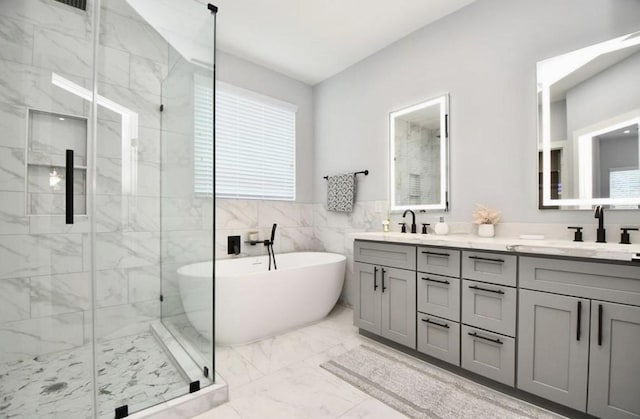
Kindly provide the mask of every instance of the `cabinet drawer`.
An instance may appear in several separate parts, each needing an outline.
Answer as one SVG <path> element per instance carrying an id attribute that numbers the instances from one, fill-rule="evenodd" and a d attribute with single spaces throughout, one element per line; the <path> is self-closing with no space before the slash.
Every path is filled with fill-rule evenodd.
<path id="1" fill-rule="evenodd" d="M 460 321 L 459 305 L 460 297 L 460 280 L 457 278 L 446 277 L 432 274 L 419 273 L 417 287 L 418 296 L 417 307 L 420 312 L 445 318 L 454 321 Z"/>
<path id="2" fill-rule="evenodd" d="M 461 367 L 478 374 L 510 386 L 514 386 L 515 376 L 515 339 L 506 337 L 463 325 L 461 336 Z"/>
<path id="3" fill-rule="evenodd" d="M 460 327 L 459 323 L 428 315 L 422 313 L 418 313 L 417 318 L 417 327 L 418 331 L 417 344 L 417 350 L 423 353 L 458 366 L 460 365 Z"/>
<path id="4" fill-rule="evenodd" d="M 462 257 L 462 278 L 516 287 L 517 257 L 513 255 L 498 254 L 489 252 L 474 252 L 464 251 Z"/>
<path id="5" fill-rule="evenodd" d="M 429 247 L 419 246 L 417 249 L 417 259 L 418 271 L 423 272 L 455 277 L 460 277 L 460 251 L 444 248 Z"/>
<path id="6" fill-rule="evenodd" d="M 382 243 L 356 240 L 354 247 L 354 261 L 393 267 L 410 270 L 415 270 L 416 266 L 416 247 L 411 245 L 406 245 Z"/>
<path id="7" fill-rule="evenodd" d="M 523 288 L 615 302 L 634 305 L 640 305 L 640 266 L 611 264 L 594 262 L 572 261 L 532 257 L 520 257 L 520 287 Z"/>
<path id="8" fill-rule="evenodd" d="M 511 336 L 515 336 L 516 318 L 516 289 L 508 287 L 465 280 L 463 280 L 462 289 L 462 322 L 466 324 Z"/>

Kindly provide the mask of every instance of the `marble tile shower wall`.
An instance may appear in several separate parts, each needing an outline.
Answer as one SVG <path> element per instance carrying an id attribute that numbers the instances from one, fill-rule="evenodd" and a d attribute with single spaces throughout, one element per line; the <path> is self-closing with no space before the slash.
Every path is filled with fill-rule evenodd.
<path id="1" fill-rule="evenodd" d="M 65 225 L 62 216 L 25 217 L 25 148 L 27 108 L 88 117 L 89 105 L 84 100 L 51 84 L 52 71 L 86 88 L 91 88 L 92 66 L 92 29 L 89 14 L 50 0 L 3 0 L 0 4 L 0 194 L 0 340 L 12 345 L 0 345 L 0 362 L 68 349 L 81 345 L 90 339 L 91 311 L 89 225 L 86 217 L 76 217 L 75 225 Z M 160 234 L 160 84 L 167 71 L 169 45 L 121 1 L 106 1 L 101 12 L 98 83 L 100 94 L 140 114 L 140 137 L 131 147 L 131 156 L 137 163 L 137 172 L 123 171 L 119 115 L 103 108 L 98 112 L 96 221 L 97 227 L 96 258 L 96 336 L 104 340 L 147 330 L 149 322 L 159 318 Z M 135 173 L 138 181 L 129 184 L 127 178 Z"/>

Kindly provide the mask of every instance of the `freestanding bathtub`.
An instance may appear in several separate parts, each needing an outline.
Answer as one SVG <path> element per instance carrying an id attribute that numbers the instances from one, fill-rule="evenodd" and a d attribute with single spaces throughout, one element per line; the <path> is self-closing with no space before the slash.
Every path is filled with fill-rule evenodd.
<path id="1" fill-rule="evenodd" d="M 215 338 L 217 344 L 234 345 L 255 341 L 320 319 L 326 316 L 335 305 L 341 292 L 345 273 L 346 257 L 338 254 L 314 252 L 276 254 L 277 270 L 268 271 L 268 256 L 216 260 Z M 211 329 L 212 261 L 187 265 L 178 269 L 180 294 L 187 317 L 196 330 L 206 338 L 211 339 Z"/>

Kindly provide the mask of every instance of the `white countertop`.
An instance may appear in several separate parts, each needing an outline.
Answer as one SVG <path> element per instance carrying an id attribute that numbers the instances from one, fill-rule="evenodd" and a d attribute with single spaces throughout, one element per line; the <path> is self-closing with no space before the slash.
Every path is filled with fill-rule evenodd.
<path id="1" fill-rule="evenodd" d="M 502 237 L 486 238 L 465 234 L 436 235 L 432 234 L 416 234 L 392 232 L 387 233 L 379 232 L 352 233 L 354 239 L 390 242 L 394 243 L 417 244 L 437 246 L 443 246 L 481 250 L 502 251 L 548 255 L 625 261 L 640 260 L 640 244 L 627 245 L 612 243 L 577 242 L 560 240 L 538 240 Z"/>

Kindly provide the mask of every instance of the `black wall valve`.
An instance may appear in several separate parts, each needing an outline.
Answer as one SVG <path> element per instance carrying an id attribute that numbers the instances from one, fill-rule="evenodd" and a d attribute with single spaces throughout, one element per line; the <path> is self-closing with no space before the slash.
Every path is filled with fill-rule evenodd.
<path id="1" fill-rule="evenodd" d="M 637 231 L 640 229 L 636 228 L 632 228 L 624 227 L 626 228 L 621 228 L 621 237 L 620 244 L 631 244 L 630 240 L 630 236 L 628 232 L 629 231 Z"/>
<path id="2" fill-rule="evenodd" d="M 574 229 L 576 230 L 574 234 L 574 242 L 583 242 L 582 233 L 582 231 L 583 227 L 568 227 L 568 229 Z"/>
<path id="3" fill-rule="evenodd" d="M 228 236 L 228 254 L 239 255 L 241 251 L 241 236 Z"/>

